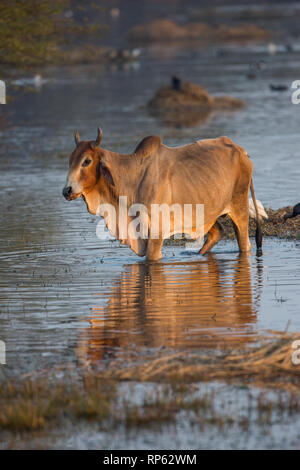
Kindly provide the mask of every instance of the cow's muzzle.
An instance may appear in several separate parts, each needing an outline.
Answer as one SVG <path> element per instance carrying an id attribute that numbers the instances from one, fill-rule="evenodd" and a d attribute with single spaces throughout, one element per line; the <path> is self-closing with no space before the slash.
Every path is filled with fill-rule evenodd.
<path id="1" fill-rule="evenodd" d="M 63 189 L 62 193 L 65 198 L 65 199 L 70 200 L 72 199 L 72 187 L 70 186 L 65 186 Z"/>

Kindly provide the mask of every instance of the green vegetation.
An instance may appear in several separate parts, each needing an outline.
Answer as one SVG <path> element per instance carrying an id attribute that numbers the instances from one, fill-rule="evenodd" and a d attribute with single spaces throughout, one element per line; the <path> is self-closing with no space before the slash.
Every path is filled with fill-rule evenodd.
<path id="1" fill-rule="evenodd" d="M 69 45 L 84 39 L 86 41 L 88 36 L 98 34 L 103 30 L 102 26 L 91 21 L 91 11 L 100 9 L 95 3 L 85 2 L 85 6 L 74 7 L 71 0 L 54 0 L 50 2 L 46 0 L 1 0 L 0 5 L 0 64 L 25 68 L 50 63 L 63 58 L 65 49 Z"/>

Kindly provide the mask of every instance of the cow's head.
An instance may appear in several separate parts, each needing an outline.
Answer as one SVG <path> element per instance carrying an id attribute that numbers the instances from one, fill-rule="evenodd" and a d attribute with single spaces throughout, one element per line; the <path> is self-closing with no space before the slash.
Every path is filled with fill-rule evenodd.
<path id="1" fill-rule="evenodd" d="M 112 176 L 108 168 L 105 163 L 105 150 L 100 148 L 100 143 L 103 135 L 102 130 L 98 128 L 98 134 L 95 141 L 81 141 L 78 132 L 75 133 L 75 139 L 76 147 L 69 159 L 69 171 L 66 184 L 63 190 L 63 196 L 69 201 L 84 196 L 94 189 L 101 176 L 111 185 L 114 185 Z"/>

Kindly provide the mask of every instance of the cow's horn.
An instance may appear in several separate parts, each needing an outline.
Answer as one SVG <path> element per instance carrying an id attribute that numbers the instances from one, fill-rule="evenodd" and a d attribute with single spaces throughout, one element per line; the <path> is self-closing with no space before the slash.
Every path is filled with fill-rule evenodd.
<path id="1" fill-rule="evenodd" d="M 95 141 L 95 147 L 99 146 L 103 136 L 103 133 L 101 128 L 98 128 L 98 133 L 97 137 Z"/>
<path id="2" fill-rule="evenodd" d="M 78 145 L 80 141 L 80 137 L 78 131 L 76 131 L 75 133 L 75 137 L 74 135 L 76 145 L 78 146 Z"/>

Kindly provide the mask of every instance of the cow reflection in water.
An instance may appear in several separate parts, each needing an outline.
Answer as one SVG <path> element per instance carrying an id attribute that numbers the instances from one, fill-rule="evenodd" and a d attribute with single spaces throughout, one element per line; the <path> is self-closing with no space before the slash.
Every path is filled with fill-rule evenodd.
<path id="1" fill-rule="evenodd" d="M 147 349 L 163 347 L 179 349 L 188 348 L 212 348 L 237 347 L 255 339 L 255 331 L 256 316 L 260 295 L 260 267 L 256 279 L 256 292 L 252 292 L 249 258 L 247 254 L 236 256 L 232 260 L 216 258 L 214 254 L 209 254 L 205 259 L 194 262 L 154 263 L 138 263 L 126 266 L 120 278 L 113 284 L 104 307 L 94 307 L 90 321 L 91 325 L 80 338 L 77 352 L 81 360 L 94 362 L 108 356 L 113 356 L 133 350 L 143 352 Z"/>

